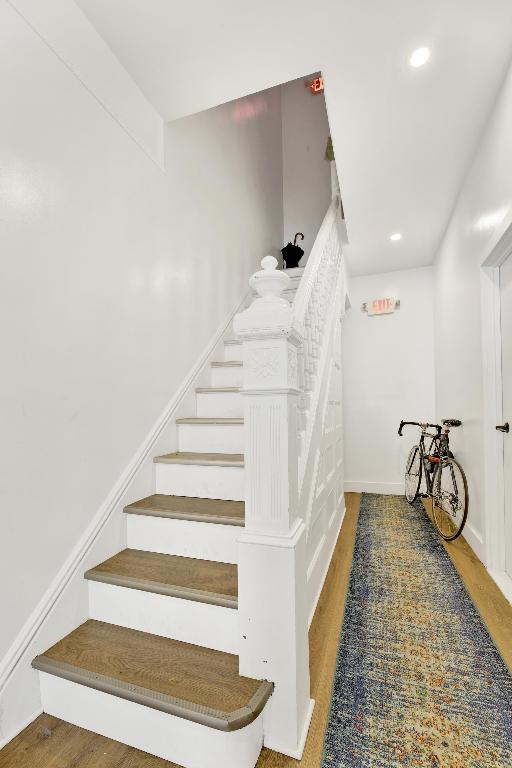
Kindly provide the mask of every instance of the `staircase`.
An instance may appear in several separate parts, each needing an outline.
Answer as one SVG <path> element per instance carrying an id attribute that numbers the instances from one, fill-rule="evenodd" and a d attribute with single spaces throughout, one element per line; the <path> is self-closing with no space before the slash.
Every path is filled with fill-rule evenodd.
<path id="1" fill-rule="evenodd" d="M 253 768 L 263 743 L 263 711 L 273 691 L 273 682 L 239 675 L 239 649 L 237 541 L 244 526 L 244 427 L 242 395 L 242 345 L 235 338 L 224 341 L 224 360 L 210 362 L 211 386 L 196 388 L 196 414 L 176 421 L 179 451 L 155 457 L 155 494 L 126 506 L 127 549 L 86 572 L 89 596 L 89 620 L 51 648 L 35 658 L 32 665 L 39 673 L 44 712 L 174 762 L 193 768 Z M 302 271 L 296 270 L 293 284 L 286 293 L 292 302 Z"/>
<path id="2" fill-rule="evenodd" d="M 344 310 L 345 292 L 341 255 L 339 196 L 334 196 L 305 269 L 278 271 L 273 257 L 262 259 L 263 269 L 251 277 L 252 303 L 234 319 L 235 338 L 223 341 L 224 359 L 209 363 L 209 384 L 195 389 L 195 414 L 176 420 L 178 451 L 154 457 L 155 494 L 126 506 L 127 548 L 85 572 L 89 598 L 89 620 L 32 661 L 39 674 L 43 710 L 51 715 L 188 768 L 254 768 L 262 745 L 300 759 L 314 706 L 309 694 L 308 630 L 343 517 L 343 490 L 341 436 L 340 321 Z"/>

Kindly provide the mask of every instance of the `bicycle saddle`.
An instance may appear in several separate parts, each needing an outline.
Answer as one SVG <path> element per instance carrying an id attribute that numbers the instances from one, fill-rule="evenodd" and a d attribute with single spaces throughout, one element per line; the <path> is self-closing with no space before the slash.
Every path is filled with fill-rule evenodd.
<path id="1" fill-rule="evenodd" d="M 458 427 L 462 424 L 461 420 L 455 419 L 442 419 L 442 424 L 449 427 Z"/>

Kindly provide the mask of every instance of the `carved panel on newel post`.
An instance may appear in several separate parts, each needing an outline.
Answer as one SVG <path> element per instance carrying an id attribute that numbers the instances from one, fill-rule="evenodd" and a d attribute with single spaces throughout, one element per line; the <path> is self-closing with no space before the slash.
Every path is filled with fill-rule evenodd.
<path id="1" fill-rule="evenodd" d="M 299 391 L 297 384 L 297 350 L 302 342 L 301 334 L 293 327 L 292 307 L 280 294 L 288 287 L 289 278 L 284 272 L 276 269 L 277 260 L 270 256 L 262 260 L 262 270 L 253 275 L 249 282 L 259 295 L 248 309 L 236 316 L 234 324 L 235 332 L 242 342 L 243 376 L 242 394 L 244 399 L 246 490 L 246 529 L 268 534 L 289 535 L 297 516 L 297 408 Z"/>

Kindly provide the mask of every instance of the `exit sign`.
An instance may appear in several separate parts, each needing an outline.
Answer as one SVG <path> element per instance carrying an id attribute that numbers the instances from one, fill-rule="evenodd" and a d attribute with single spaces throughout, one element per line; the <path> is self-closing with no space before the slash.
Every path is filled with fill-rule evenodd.
<path id="1" fill-rule="evenodd" d="M 310 89 L 313 93 L 320 93 L 324 91 L 324 81 L 322 76 L 318 76 L 307 84 Z"/>
<path id="2" fill-rule="evenodd" d="M 363 304 L 362 309 L 367 312 L 368 315 L 376 315 L 389 314 L 395 312 L 400 306 L 400 301 L 395 298 L 386 297 L 382 298 L 374 299 Z"/>

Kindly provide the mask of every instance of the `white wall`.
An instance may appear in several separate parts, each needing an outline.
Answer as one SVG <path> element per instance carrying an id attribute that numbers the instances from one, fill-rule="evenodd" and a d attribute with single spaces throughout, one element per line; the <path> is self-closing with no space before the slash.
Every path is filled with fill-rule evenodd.
<path id="1" fill-rule="evenodd" d="M 3 294 L 0 309 L 2 344 L 0 479 L 0 583 L 11 587 L 1 591 L 0 658 L 6 654 L 54 581 L 61 567 L 214 332 L 246 291 L 248 278 L 264 254 L 280 248 L 282 232 L 282 175 L 280 89 L 258 95 L 263 108 L 256 114 L 244 108 L 245 99 L 168 126 L 166 173 L 162 171 L 60 59 L 8 4 L 0 3 L 0 90 L 3 99 L 0 126 L 0 278 Z M 68 607 L 68 622 L 79 621 L 85 607 L 76 599 Z M 0 741 L 12 727 L 0 704 Z M 23 687 L 25 702 L 35 702 L 32 676 Z M 111 542 L 123 545 L 120 525 Z M 8 717 L 29 717 L 27 708 Z"/>
<path id="2" fill-rule="evenodd" d="M 458 198 L 435 262 L 436 317 L 436 393 L 438 416 L 455 416 L 463 421 L 462 428 L 453 433 L 456 454 L 463 464 L 468 478 L 470 501 L 467 537 L 481 558 L 485 560 L 485 519 L 484 430 L 483 417 L 484 411 L 482 365 L 481 265 L 512 221 L 512 69 L 507 77 Z"/>
<path id="3" fill-rule="evenodd" d="M 283 243 L 292 242 L 296 232 L 301 231 L 306 238 L 300 244 L 304 251 L 301 266 L 305 265 L 322 221 L 331 202 L 331 188 L 330 163 L 324 158 L 329 132 L 329 127 L 324 97 L 323 93 L 313 94 L 304 84 L 310 78 L 301 78 L 282 85 L 283 175 L 283 203 L 284 224 Z"/>
<path id="4" fill-rule="evenodd" d="M 38 0 L 9 0 L 9 4 L 37 33 L 54 52 L 65 66 L 70 70 L 144 151 L 159 165 L 163 167 L 164 143 L 164 123 L 161 116 L 148 100 L 77 4 L 68 0 L 47 0 L 43 3 Z M 8 4 L 2 0 L 2 5 Z"/>
<path id="5" fill-rule="evenodd" d="M 350 279 L 349 292 L 352 307 L 343 320 L 344 429 L 345 489 L 370 492 L 403 493 L 404 464 L 409 448 L 418 437 L 413 427 L 405 431 L 402 439 L 396 434 L 401 420 L 432 421 L 434 416 L 433 281 L 432 269 L 427 267 Z M 395 297 L 401 300 L 400 308 L 393 315 L 369 316 L 360 310 L 363 302 L 380 297 Z"/>

